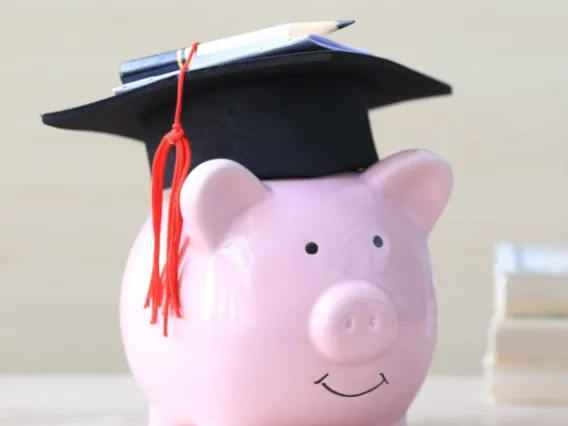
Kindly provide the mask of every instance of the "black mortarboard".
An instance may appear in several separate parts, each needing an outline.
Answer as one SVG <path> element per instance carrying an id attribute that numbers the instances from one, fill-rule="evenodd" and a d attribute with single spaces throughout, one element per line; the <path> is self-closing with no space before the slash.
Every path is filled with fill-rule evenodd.
<path id="1" fill-rule="evenodd" d="M 392 61 L 370 55 L 350 52 L 321 50 L 245 60 L 189 71 L 185 80 L 183 110 L 181 120 L 191 147 L 193 168 L 205 161 L 216 158 L 227 158 L 241 163 L 261 179 L 280 178 L 308 178 L 365 168 L 378 160 L 368 115 L 369 110 L 400 102 L 452 93 L 450 86 Z M 176 103 L 178 75 L 173 75 L 148 85 L 86 105 L 41 116 L 45 124 L 57 128 L 100 132 L 128 137 L 145 143 L 150 163 L 162 138 L 171 128 Z M 171 186 L 174 158 L 173 151 L 166 164 L 164 187 Z"/>

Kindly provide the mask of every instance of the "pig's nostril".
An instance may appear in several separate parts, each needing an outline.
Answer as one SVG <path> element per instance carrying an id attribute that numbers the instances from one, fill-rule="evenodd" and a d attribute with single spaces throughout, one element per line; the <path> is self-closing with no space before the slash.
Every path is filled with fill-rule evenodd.
<path id="1" fill-rule="evenodd" d="M 344 328 L 347 332 L 351 333 L 354 331 L 355 327 L 355 319 L 349 316 L 344 319 Z"/>
<path id="2" fill-rule="evenodd" d="M 369 329 L 372 331 L 377 331 L 380 327 L 380 321 L 377 315 L 374 315 L 370 317 L 368 323 Z"/>

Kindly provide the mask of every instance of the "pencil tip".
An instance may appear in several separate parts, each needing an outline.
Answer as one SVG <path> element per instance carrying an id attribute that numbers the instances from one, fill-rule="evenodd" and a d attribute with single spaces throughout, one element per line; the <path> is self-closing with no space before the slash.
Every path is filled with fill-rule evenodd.
<path id="1" fill-rule="evenodd" d="M 341 21 L 336 21 L 337 30 L 338 29 L 342 29 L 355 23 L 355 20 L 339 20 Z"/>

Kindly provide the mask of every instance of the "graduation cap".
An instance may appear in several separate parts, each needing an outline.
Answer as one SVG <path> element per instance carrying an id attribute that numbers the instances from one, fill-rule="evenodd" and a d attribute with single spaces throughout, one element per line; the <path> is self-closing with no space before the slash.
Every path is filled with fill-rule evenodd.
<path id="1" fill-rule="evenodd" d="M 299 51 L 288 45 L 285 53 L 264 50 L 264 55 L 190 70 L 185 77 L 183 110 L 180 119 L 191 145 L 192 157 L 191 169 L 212 158 L 228 158 L 241 163 L 261 179 L 284 178 L 307 178 L 363 168 L 378 160 L 371 134 L 368 112 L 373 109 L 401 102 L 452 93 L 448 85 L 397 63 L 334 44 L 322 49 L 320 36 L 317 43 L 304 43 L 303 48 L 311 51 Z M 62 111 L 43 114 L 43 124 L 63 129 L 99 132 L 126 137 L 145 143 L 150 165 L 162 138 L 171 128 L 177 97 L 178 73 L 95 102 Z M 170 188 L 173 175 L 174 153 L 169 156 L 165 169 L 164 186 Z M 199 55 L 192 62 L 198 63 Z"/>
<path id="2" fill-rule="evenodd" d="M 372 136 L 369 110 L 405 101 L 450 94 L 452 89 L 446 84 L 395 62 L 337 44 L 321 37 L 307 36 L 275 46 L 233 55 L 233 60 L 208 61 L 196 55 L 197 44 L 186 50 L 178 72 L 146 78 L 138 82 L 126 84 L 116 95 L 78 107 L 42 115 L 45 125 L 65 129 L 98 132 L 122 136 L 144 143 L 153 169 L 153 215 L 161 215 L 162 189 L 171 187 L 172 238 L 168 243 L 166 279 L 177 280 L 178 254 L 181 229 L 181 213 L 174 203 L 186 174 L 205 161 L 217 158 L 231 159 L 246 167 L 260 179 L 309 178 L 363 169 L 373 164 L 379 159 Z M 180 314 L 175 281 L 161 285 L 158 266 L 155 256 L 152 284 L 147 302 L 154 301 L 153 322 L 164 291 L 166 299 L 164 309 Z M 155 228 L 155 251 L 159 253 L 159 222 Z"/>

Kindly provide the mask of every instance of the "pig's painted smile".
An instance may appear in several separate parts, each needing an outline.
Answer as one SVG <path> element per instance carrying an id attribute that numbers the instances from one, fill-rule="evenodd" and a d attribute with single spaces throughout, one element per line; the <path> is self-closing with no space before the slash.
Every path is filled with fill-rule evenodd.
<path id="1" fill-rule="evenodd" d="M 320 384 L 328 391 L 336 395 L 344 397 L 357 397 L 362 396 L 371 392 L 379 388 L 384 384 L 389 384 L 384 374 L 381 373 L 380 375 L 382 379 L 380 383 L 373 387 L 363 392 L 355 394 L 346 394 L 336 391 L 329 386 L 323 381 L 329 376 L 329 372 L 315 382 L 316 385 Z"/>

